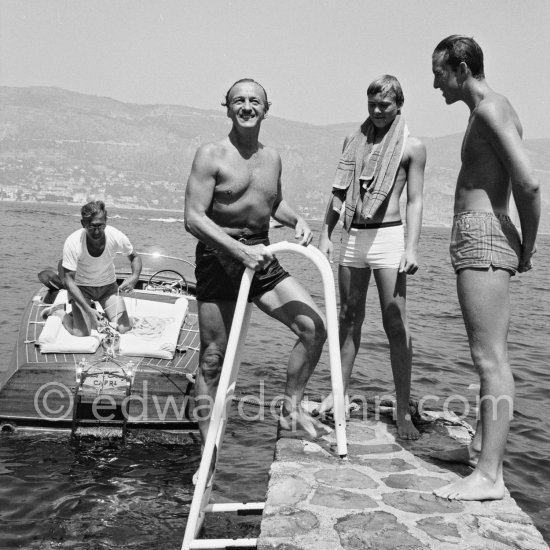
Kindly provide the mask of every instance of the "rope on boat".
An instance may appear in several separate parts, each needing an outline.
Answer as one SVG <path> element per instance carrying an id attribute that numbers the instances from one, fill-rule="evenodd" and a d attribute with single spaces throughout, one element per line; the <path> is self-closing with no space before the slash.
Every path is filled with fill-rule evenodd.
<path id="1" fill-rule="evenodd" d="M 144 339 L 151 340 L 159 337 L 164 331 L 167 325 L 172 324 L 176 319 L 172 317 L 167 318 L 161 317 L 153 317 L 149 316 L 147 317 L 136 317 L 132 319 L 132 333 Z"/>

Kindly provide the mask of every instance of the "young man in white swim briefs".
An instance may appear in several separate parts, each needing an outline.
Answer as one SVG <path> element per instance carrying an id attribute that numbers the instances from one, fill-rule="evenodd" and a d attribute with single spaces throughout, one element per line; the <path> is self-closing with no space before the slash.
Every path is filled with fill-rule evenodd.
<path id="1" fill-rule="evenodd" d="M 383 75 L 372 82 L 367 91 L 369 116 L 358 131 L 346 138 L 327 209 L 319 245 L 320 250 L 332 261 L 333 257 L 332 234 L 345 203 L 338 276 L 340 296 L 340 342 L 344 387 L 346 395 L 354 362 L 359 350 L 367 291 L 372 272 L 377 284 L 384 328 L 389 342 L 391 364 L 396 392 L 396 420 L 398 435 L 404 439 L 418 439 L 419 433 L 411 419 L 409 407 L 412 361 L 412 346 L 406 316 L 406 277 L 418 271 L 417 251 L 422 219 L 424 169 L 426 158 L 425 146 L 417 139 L 409 136 L 405 122 L 401 114 L 404 98 L 400 82 L 392 75 Z M 406 186 L 407 192 L 406 221 L 406 237 L 401 219 L 399 199 Z M 320 405 L 319 412 L 323 412 L 333 407 L 331 395 Z"/>

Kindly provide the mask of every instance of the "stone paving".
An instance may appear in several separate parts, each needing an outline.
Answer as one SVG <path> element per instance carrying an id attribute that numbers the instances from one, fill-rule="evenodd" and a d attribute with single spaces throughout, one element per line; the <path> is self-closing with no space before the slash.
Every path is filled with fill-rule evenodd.
<path id="1" fill-rule="evenodd" d="M 347 425 L 348 460 L 341 460 L 334 454 L 335 444 L 334 436 L 313 442 L 295 435 L 282 437 L 277 442 L 275 460 L 271 467 L 267 499 L 257 546 L 258 550 L 400 550 L 427 549 L 502 550 L 507 549 L 540 550 L 549 548 L 527 514 L 522 511 L 508 493 L 503 500 L 479 502 L 447 501 L 432 494 L 433 489 L 445 485 L 470 471 L 469 466 L 453 466 L 428 458 L 431 452 L 466 444 L 471 440 L 471 428 L 442 415 L 433 414 L 422 427 L 422 438 L 416 442 L 407 442 L 397 439 L 394 424 L 387 419 L 367 420 L 352 417 Z"/>

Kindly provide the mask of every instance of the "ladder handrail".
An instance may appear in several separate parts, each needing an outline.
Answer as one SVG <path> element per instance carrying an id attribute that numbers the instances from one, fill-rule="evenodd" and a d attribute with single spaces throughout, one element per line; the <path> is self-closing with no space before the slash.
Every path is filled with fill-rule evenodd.
<path id="1" fill-rule="evenodd" d="M 208 477 L 215 451 L 219 449 L 227 421 L 227 413 L 234 391 L 240 360 L 240 356 L 249 322 L 252 304 L 247 301 L 254 272 L 251 268 L 247 268 L 244 272 L 241 282 L 215 400 L 211 411 L 209 427 L 203 451 L 181 550 L 188 550 L 192 548 L 202 524 L 204 508 L 209 502 L 202 502 L 210 495 L 213 479 L 207 487 Z M 274 254 L 280 252 L 296 252 L 310 259 L 320 271 L 322 279 L 325 298 L 326 317 L 331 375 L 331 383 L 334 401 L 334 418 L 338 453 L 341 458 L 347 457 L 347 447 L 345 429 L 345 407 L 339 345 L 334 278 L 330 264 L 325 256 L 314 246 L 305 247 L 294 243 L 283 241 L 269 245 L 267 249 Z M 212 479 L 215 470 L 214 465 Z"/>
<path id="2" fill-rule="evenodd" d="M 322 278 L 325 301 L 325 307 L 327 330 L 327 339 L 329 350 L 329 358 L 334 406 L 334 418 L 338 453 L 341 458 L 347 457 L 347 447 L 345 429 L 345 406 L 338 331 L 338 322 L 335 287 L 332 269 L 328 260 L 319 249 L 311 245 L 306 247 L 283 241 L 267 246 L 268 250 L 273 253 L 281 251 L 294 251 L 310 259 L 319 270 Z"/>

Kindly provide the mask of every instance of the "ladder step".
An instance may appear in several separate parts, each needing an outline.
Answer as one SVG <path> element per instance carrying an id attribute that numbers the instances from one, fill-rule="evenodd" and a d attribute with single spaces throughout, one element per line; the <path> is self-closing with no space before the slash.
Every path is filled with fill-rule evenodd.
<path id="1" fill-rule="evenodd" d="M 113 427 L 91 426 L 84 426 L 80 424 L 74 428 L 73 434 L 74 436 L 83 437 L 90 437 L 104 439 L 117 439 L 123 437 L 123 431 L 122 426 L 119 428 Z"/>
<path id="2" fill-rule="evenodd" d="M 265 504 L 264 502 L 259 502 L 245 503 L 234 502 L 230 503 L 214 503 L 208 504 L 202 509 L 206 512 L 236 512 L 240 515 L 257 514 L 261 513 L 264 510 Z"/>
<path id="3" fill-rule="evenodd" d="M 204 550 L 234 548 L 257 548 L 257 538 L 242 538 L 240 539 L 196 539 L 191 542 L 189 546 L 189 550 Z"/>

